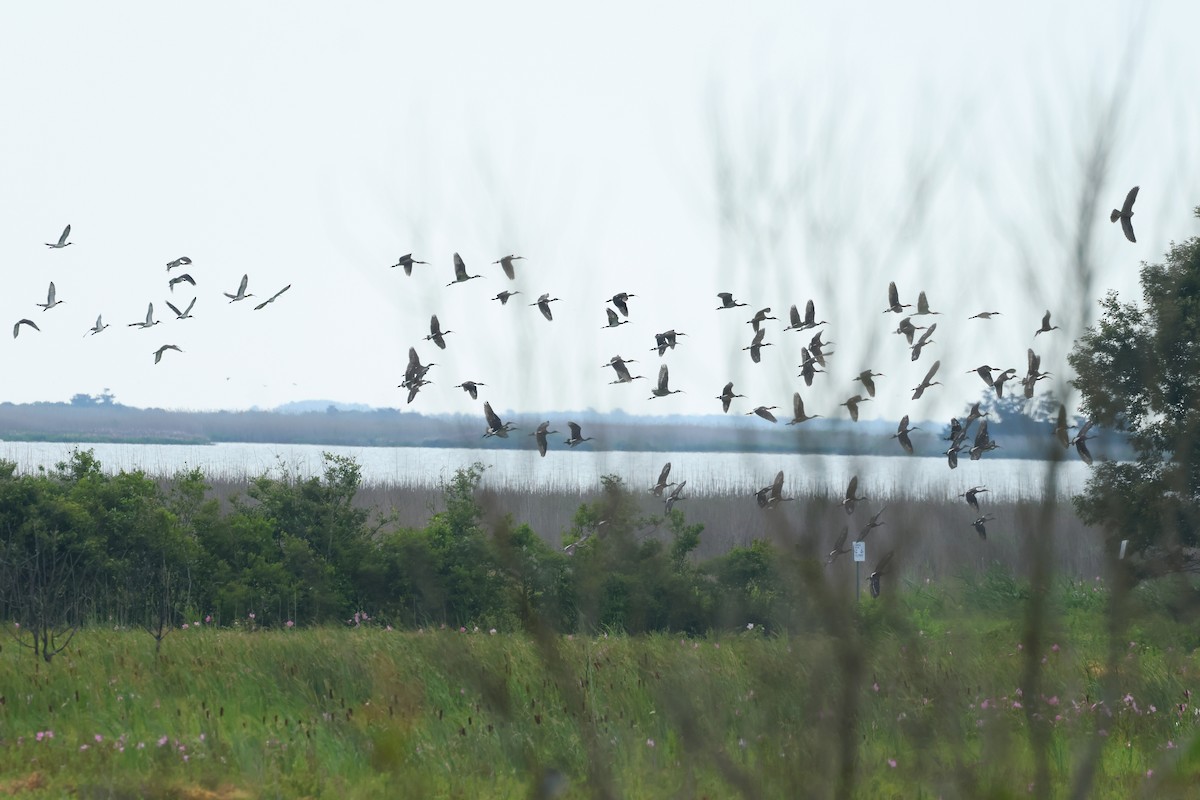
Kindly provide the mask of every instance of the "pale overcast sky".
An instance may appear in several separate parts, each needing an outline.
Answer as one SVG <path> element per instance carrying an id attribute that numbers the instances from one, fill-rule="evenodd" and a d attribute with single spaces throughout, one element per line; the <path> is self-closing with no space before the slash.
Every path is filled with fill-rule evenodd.
<path id="1" fill-rule="evenodd" d="M 1200 4 L 1190 2 L 958 3 L 612 3 L 589 6 L 555 3 L 77 3 L 13 4 L 0 13 L 0 225 L 2 401 L 60 400 L 109 387 L 125 404 L 185 409 L 246 408 L 311 398 L 476 414 L 486 398 L 499 410 L 623 409 L 634 414 L 712 413 L 727 379 L 745 396 L 733 410 L 776 404 L 785 416 L 798 389 L 812 414 L 837 415 L 864 367 L 887 374 L 862 417 L 946 419 L 978 396 L 983 383 L 966 371 L 982 363 L 1024 370 L 1026 348 L 1035 343 L 1046 369 L 1063 376 L 1070 343 L 1108 288 L 1136 298 L 1138 264 L 1199 231 L 1189 209 L 1198 204 Z M 1083 159 L 1115 91 L 1120 112 L 1092 239 L 1097 272 L 1082 304 L 1070 266 Z M 914 365 L 884 308 L 889 279 L 909 304 L 923 288 L 939 316 L 934 342 Z M 788 306 L 814 298 L 837 353 L 810 389 L 796 375 L 808 333 L 781 332 Z M 648 381 L 614 387 L 600 365 L 616 354 L 639 359 L 633 374 L 657 375 L 653 333 L 671 328 L 689 333 L 666 358 L 678 396 L 650 401 Z M 164 301 L 187 304 L 191 286 L 168 293 L 166 261 L 187 255 L 197 284 L 195 319 L 175 322 Z M 439 367 L 411 407 L 399 388 L 410 344 Z M 1137 183 L 1136 244 L 1127 243 L 1106 214 Z M 761 365 L 748 359 L 751 312 L 768 305 L 774 313 Z M 225 301 L 245 272 L 259 300 L 290 283 L 292 290 L 262 311 Z M 634 292 L 629 325 L 605 331 L 605 299 L 619 291 Z M 914 403 L 910 391 L 936 358 L 945 383 Z M 452 333 L 443 352 L 423 340 L 434 312 Z M 454 251 L 483 279 L 449 287 Z M 512 283 L 491 262 L 510 252 L 525 256 Z M 561 298 L 549 323 L 530 305 L 544 291 Z M 388 266 L 409 251 L 423 261 L 411 278 Z M 748 308 L 716 312 L 718 291 L 732 291 Z M 1047 307 L 1064 330 L 1032 338 Z M 453 386 L 467 378 L 487 384 L 478 403 Z M 24 316 L 42 326 L 13 340 L 8 326 Z M 134 330 L 152 300 L 162 325 Z M 64 305 L 41 311 L 50 280 Z M 152 352 L 168 342 L 183 348 L 154 365 Z M 489 299 L 504 288 L 522 291 L 505 307 Z M 47 249 L 70 222 L 72 247 Z M 1004 312 L 990 323 L 966 318 L 984 309 Z M 110 329 L 85 337 L 100 312 Z"/>

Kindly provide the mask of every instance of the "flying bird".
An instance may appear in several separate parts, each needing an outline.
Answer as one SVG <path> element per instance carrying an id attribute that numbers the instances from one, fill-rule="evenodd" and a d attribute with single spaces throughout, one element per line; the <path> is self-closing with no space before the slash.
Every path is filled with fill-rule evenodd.
<path id="1" fill-rule="evenodd" d="M 638 379 L 644 379 L 646 376 L 631 376 L 626 364 L 629 363 L 637 363 L 633 358 L 627 361 L 616 355 L 609 363 L 602 366 L 611 366 L 617 375 L 617 380 L 609 383 L 611 384 L 628 383 Z"/>
<path id="2" fill-rule="evenodd" d="M 553 317 L 550 308 L 549 303 L 561 300 L 558 297 L 550 298 L 549 293 L 545 293 L 541 295 L 536 303 L 530 305 L 537 306 L 544 317 L 549 321 L 553 321 Z"/>
<path id="3" fill-rule="evenodd" d="M 67 241 L 71 231 L 71 225 L 68 224 L 63 231 L 58 240 L 57 243 L 45 243 L 47 247 L 54 249 L 60 249 L 69 246 L 73 243 Z"/>
<path id="4" fill-rule="evenodd" d="M 581 426 L 574 422 L 567 422 L 571 432 L 570 437 L 563 442 L 572 448 L 583 442 L 593 440 L 593 437 L 582 437 L 581 432 Z"/>
<path id="5" fill-rule="evenodd" d="M 747 324 L 751 324 L 755 333 L 759 332 L 761 323 L 766 320 L 775 320 L 776 318 L 772 316 L 769 316 L 771 309 L 768 307 L 758 310 L 752 319 L 747 321 Z"/>
<path id="6" fill-rule="evenodd" d="M 834 354 L 824 352 L 824 348 L 832 346 L 834 342 L 822 342 L 823 331 L 820 331 L 811 338 L 808 349 L 815 361 L 822 367 L 826 366 L 826 357 Z"/>
<path id="7" fill-rule="evenodd" d="M 1134 214 L 1133 207 L 1140 187 L 1135 186 L 1128 193 L 1121 209 L 1113 209 L 1110 216 L 1110 220 L 1114 223 L 1120 220 L 1123 231 L 1127 239 L 1131 242 L 1136 242 L 1131 220 Z"/>
<path id="8" fill-rule="evenodd" d="M 674 482 L 668 483 L 667 479 L 671 470 L 671 462 L 666 462 L 660 473 L 655 485 L 649 491 L 656 496 L 661 497 L 664 490 L 668 487 L 674 485 Z"/>
<path id="9" fill-rule="evenodd" d="M 890 436 L 890 438 L 895 438 L 906 452 L 911 455 L 915 451 L 908 435 L 911 431 L 919 429 L 918 427 L 909 427 L 909 415 L 904 415 L 901 420 L 897 428 L 897 433 Z"/>
<path id="10" fill-rule="evenodd" d="M 628 299 L 636 296 L 636 295 L 624 292 L 616 294 L 608 300 L 618 309 L 623 316 L 628 317 L 629 313 L 627 303 Z"/>
<path id="11" fill-rule="evenodd" d="M 993 316 L 1001 315 L 1001 312 L 997 311 L 985 311 L 974 315 L 973 315 L 967 319 L 977 319 L 989 320 Z"/>
<path id="12" fill-rule="evenodd" d="M 187 273 L 183 273 L 169 280 L 169 288 L 172 293 L 176 284 L 183 282 L 189 283 L 193 286 L 197 286 L 195 280 Z"/>
<path id="13" fill-rule="evenodd" d="M 166 268 L 168 272 L 172 269 L 182 266 L 190 265 L 193 261 L 189 257 L 183 256 L 166 263 Z"/>
<path id="14" fill-rule="evenodd" d="M 227 297 L 230 298 L 230 302 L 236 302 L 254 296 L 253 294 L 247 294 L 246 290 L 248 282 L 248 274 L 244 274 L 241 280 L 236 294 L 232 294 L 227 292 L 222 293 Z"/>
<path id="15" fill-rule="evenodd" d="M 102 322 L 102 315 L 98 315 L 95 325 L 89 329 L 90 335 L 95 335 L 101 332 L 110 325 Z M 89 334 L 85 334 L 85 336 Z"/>
<path id="16" fill-rule="evenodd" d="M 14 340 L 18 336 L 21 325 L 27 325 L 40 332 L 40 329 L 34 321 L 24 318 L 14 324 L 13 331 Z"/>
<path id="17" fill-rule="evenodd" d="M 857 502 L 868 498 L 857 495 L 858 479 L 856 475 L 850 479 L 842 504 L 847 515 L 853 514 Z"/>
<path id="18" fill-rule="evenodd" d="M 670 513 L 675 502 L 685 500 L 688 498 L 683 497 L 682 492 L 687 482 L 686 480 L 679 483 L 667 498 L 665 501 L 665 513 Z"/>
<path id="19" fill-rule="evenodd" d="M 528 435 L 535 437 L 535 441 L 541 457 L 545 457 L 547 451 L 548 443 L 547 436 L 551 433 L 557 433 L 557 431 L 549 431 L 550 421 L 543 421 L 535 431 Z"/>
<path id="20" fill-rule="evenodd" d="M 961 445 L 956 443 L 944 453 L 947 457 L 949 469 L 957 469 L 958 463 L 958 455 L 961 450 Z"/>
<path id="21" fill-rule="evenodd" d="M 995 519 L 996 518 L 988 513 L 977 518 L 972 524 L 975 530 L 979 535 L 980 539 L 986 541 L 987 537 L 985 526 L 986 523 Z"/>
<path id="22" fill-rule="evenodd" d="M 153 319 L 153 303 L 148 304 L 148 308 L 145 320 L 141 322 L 131 323 L 128 324 L 129 327 L 137 327 L 145 329 L 152 327 L 160 322 Z"/>
<path id="23" fill-rule="evenodd" d="M 832 564 L 839 555 L 845 554 L 851 552 L 851 548 L 846 548 L 845 546 L 849 531 L 848 526 L 844 526 L 841 532 L 835 542 L 833 548 L 828 555 L 825 564 L 827 566 Z"/>
<path id="24" fill-rule="evenodd" d="M 792 305 L 789 310 L 789 316 L 790 324 L 784 330 L 794 330 L 799 331 L 813 328 L 821 325 L 828 324 L 826 320 L 815 321 L 815 305 L 812 299 L 807 301 L 805 314 L 802 319 L 796 306 Z"/>
<path id="25" fill-rule="evenodd" d="M 660 367 L 656 388 L 652 389 L 652 396 L 648 399 L 653 399 L 659 397 L 664 397 L 671 394 L 683 392 L 680 390 L 669 390 L 668 385 L 669 376 L 668 372 L 668 368 L 666 364 L 662 364 Z"/>
<path id="26" fill-rule="evenodd" d="M 824 372 L 824 370 L 817 369 L 817 361 L 811 354 L 807 348 L 801 348 L 802 362 L 800 366 L 801 371 L 798 375 L 804 378 L 806 386 L 811 387 L 813 379 L 815 374 Z"/>
<path id="27" fill-rule="evenodd" d="M 501 265 L 504 272 L 510 280 L 515 280 L 515 272 L 513 262 L 516 260 L 524 260 L 523 256 L 509 254 L 492 263 Z"/>
<path id="28" fill-rule="evenodd" d="M 858 407 L 861 402 L 869 402 L 870 398 L 864 398 L 860 395 L 856 394 L 844 402 L 839 404 L 847 407 L 852 421 L 857 422 L 859 417 L 859 411 Z"/>
<path id="29" fill-rule="evenodd" d="M 511 422 L 503 423 L 499 417 L 493 410 L 489 402 L 484 402 L 484 412 L 488 427 L 483 437 L 484 438 L 495 436 L 502 438 L 507 438 L 508 432 L 517 428 Z"/>
<path id="30" fill-rule="evenodd" d="M 197 298 L 193 297 L 186 309 L 182 311 L 170 302 L 166 300 L 166 303 L 173 313 L 175 313 L 177 320 L 181 320 L 193 318 L 190 312 L 194 306 Z"/>
<path id="31" fill-rule="evenodd" d="M 63 302 L 56 299 L 56 288 L 54 282 L 50 282 L 48 287 L 47 302 L 43 304 L 41 303 L 36 304 L 44 310 L 42 311 L 47 311 Z"/>
<path id="32" fill-rule="evenodd" d="M 910 317 L 905 317 L 899 324 L 897 329 L 892 333 L 903 335 L 906 337 L 907 342 L 910 347 L 912 346 L 914 337 L 917 330 L 924 330 L 927 326 L 917 326 L 913 324 Z"/>
<path id="33" fill-rule="evenodd" d="M 875 373 L 869 369 L 861 371 L 854 380 L 862 383 L 870 397 L 875 397 L 876 392 L 876 388 L 873 377 L 884 377 L 883 373 Z"/>
<path id="34" fill-rule="evenodd" d="M 168 344 L 162 346 L 155 351 L 154 352 L 155 359 L 154 363 L 157 364 L 161 361 L 163 354 L 166 350 L 174 350 L 180 352 L 184 352 L 176 345 L 172 344 Z"/>
<path id="35" fill-rule="evenodd" d="M 790 425 L 801 424 L 806 421 L 820 417 L 822 415 L 806 415 L 803 401 L 798 391 L 793 393 L 793 419 L 786 424 Z"/>
<path id="36" fill-rule="evenodd" d="M 1075 445 L 1078 454 L 1085 464 L 1090 466 L 1093 462 L 1093 458 L 1086 444 L 1087 439 L 1096 438 L 1087 435 L 1095 422 L 1092 420 L 1087 420 L 1079 430 L 1078 434 L 1069 441 Z"/>
<path id="37" fill-rule="evenodd" d="M 726 383 L 721 395 L 715 398 L 722 402 L 723 412 L 728 413 L 732 399 L 737 398 L 744 398 L 745 395 L 735 394 L 733 390 L 733 381 Z"/>
<path id="38" fill-rule="evenodd" d="M 428 264 L 428 262 L 420 261 L 414 259 L 411 253 L 401 256 L 396 264 L 390 265 L 392 268 L 399 267 L 403 267 L 404 271 L 407 276 L 411 276 L 414 263 L 415 264 Z"/>
<path id="39" fill-rule="evenodd" d="M 458 253 L 454 253 L 453 257 L 455 273 L 455 280 L 448 284 L 447 287 L 455 285 L 457 283 L 462 283 L 471 279 L 484 277 L 480 275 L 468 275 L 464 261 Z"/>
<path id="40" fill-rule="evenodd" d="M 894 281 L 889 283 L 888 292 L 888 296 L 889 306 L 885 309 L 883 313 L 893 312 L 898 314 L 903 313 L 903 309 L 911 307 L 911 304 L 900 304 L 899 299 L 898 291 Z"/>
<path id="41" fill-rule="evenodd" d="M 461 388 L 469 394 L 472 400 L 477 400 L 478 394 L 478 387 L 487 385 L 482 383 L 473 381 L 464 381 L 463 383 L 456 385 L 456 388 Z"/>
<path id="42" fill-rule="evenodd" d="M 772 343 L 767 343 L 763 342 L 767 330 L 759 328 L 754 336 L 752 342 L 749 346 L 741 348 L 744 351 L 750 350 L 751 358 L 754 363 L 760 363 L 761 359 L 761 348 L 768 346 L 772 346 Z"/>
<path id="43" fill-rule="evenodd" d="M 940 360 L 934 362 L 920 384 L 913 389 L 912 400 L 920 399 L 923 395 L 924 391 L 934 385 L 941 385 L 941 381 L 932 381 L 932 379 L 940 367 Z"/>
<path id="44" fill-rule="evenodd" d="M 931 311 L 927 299 L 925 290 L 919 293 L 916 315 L 939 315 L 940 312 Z"/>
<path id="45" fill-rule="evenodd" d="M 935 323 L 928 327 L 915 344 L 911 346 L 911 361 L 916 361 L 919 359 L 922 349 L 927 345 L 934 342 L 930 338 L 936 329 L 938 325 Z"/>
<path id="46" fill-rule="evenodd" d="M 617 312 L 611 309 L 607 308 L 606 309 L 608 324 L 602 328 L 614 328 L 622 324 L 628 324 L 629 320 L 625 319 L 621 319 Z"/>
<path id="47" fill-rule="evenodd" d="M 994 382 L 991 373 L 995 368 L 985 364 L 971 370 L 968 370 L 966 374 L 977 374 L 989 388 L 994 387 Z"/>
<path id="48" fill-rule="evenodd" d="M 502 305 L 506 305 L 509 298 L 521 292 L 517 291 L 508 291 L 506 290 L 499 293 L 492 299 L 495 300 L 500 300 Z"/>
<path id="49" fill-rule="evenodd" d="M 722 303 L 716 310 L 720 310 L 729 309 L 741 306 L 746 306 L 747 304 L 735 301 L 731 292 L 721 292 L 716 295 L 721 299 Z"/>
<path id="50" fill-rule="evenodd" d="M 759 406 L 749 412 L 746 412 L 746 415 L 756 415 L 770 422 L 775 423 L 777 422 L 776 417 L 770 412 L 778 407 L 773 406 L 769 407 L 763 406 Z"/>
<path id="51" fill-rule="evenodd" d="M 781 469 L 777 473 L 771 485 L 758 490 L 755 494 L 759 506 L 765 508 L 772 509 L 776 507 L 779 503 L 794 500 L 795 498 L 784 498 L 782 491 L 784 480 L 784 473 Z"/>
<path id="52" fill-rule="evenodd" d="M 442 331 L 437 315 L 432 315 L 430 323 L 430 334 L 423 338 L 425 341 L 431 341 L 440 349 L 446 349 L 446 344 L 443 337 L 448 334 L 454 332 L 450 330 Z"/>
<path id="53" fill-rule="evenodd" d="M 869 576 L 869 587 L 872 597 L 876 599 L 880 596 L 881 590 L 881 576 L 885 574 L 895 551 L 890 551 L 876 563 L 875 568 Z"/>
<path id="54" fill-rule="evenodd" d="M 1058 325 L 1052 326 L 1050 325 L 1051 313 L 1048 309 L 1043 317 L 1041 327 L 1035 331 L 1035 337 L 1043 333 L 1058 329 Z"/>
<path id="55" fill-rule="evenodd" d="M 677 337 L 688 335 L 683 332 L 678 332 L 673 329 L 661 333 L 655 334 L 656 346 L 650 350 L 657 350 L 661 358 L 668 348 L 673 349 L 675 348 Z"/>
<path id="56" fill-rule="evenodd" d="M 967 504 L 979 513 L 980 508 L 977 495 L 981 493 L 988 492 L 987 486 L 975 486 L 962 493 L 957 496 L 964 497 Z"/>
<path id="57" fill-rule="evenodd" d="M 253 310 L 261 310 L 266 306 L 272 303 L 291 288 L 291 284 L 288 284 L 269 298 L 255 306 Z"/>
<path id="58" fill-rule="evenodd" d="M 880 520 L 882 513 L 886 510 L 886 506 L 876 513 L 862 530 L 856 540 L 858 542 L 863 542 L 869 534 L 874 528 L 883 526 L 885 523 Z"/>

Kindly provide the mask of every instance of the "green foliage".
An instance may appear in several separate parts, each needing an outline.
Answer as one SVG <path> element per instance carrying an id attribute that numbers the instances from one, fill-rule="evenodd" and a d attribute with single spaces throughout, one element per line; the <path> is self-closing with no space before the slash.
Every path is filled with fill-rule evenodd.
<path id="1" fill-rule="evenodd" d="M 1076 509 L 1085 522 L 1106 527 L 1113 546 L 1118 539 L 1129 539 L 1143 576 L 1199 567 L 1197 553 L 1185 549 L 1200 546 L 1200 511 L 1195 487 L 1200 486 L 1200 237 L 1170 247 L 1164 264 L 1144 264 L 1141 271 L 1143 305 L 1121 302 L 1115 292 L 1100 301 L 1102 318 L 1078 340 L 1068 360 L 1078 376 L 1072 383 L 1082 395 L 1081 406 L 1100 428 L 1128 431 L 1138 457 L 1132 463 L 1097 463 L 1083 495 L 1076 499 Z"/>

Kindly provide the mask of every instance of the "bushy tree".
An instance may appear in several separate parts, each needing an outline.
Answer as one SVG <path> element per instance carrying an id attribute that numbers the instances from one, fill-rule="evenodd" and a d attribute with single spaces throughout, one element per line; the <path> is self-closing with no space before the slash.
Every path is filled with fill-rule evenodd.
<path id="1" fill-rule="evenodd" d="M 1102 316 L 1076 343 L 1068 360 L 1078 376 L 1072 383 L 1082 396 L 1081 408 L 1100 429 L 1127 431 L 1137 458 L 1128 462 L 1098 462 L 1076 506 L 1083 521 L 1106 528 L 1112 553 L 1121 539 L 1129 539 L 1128 563 L 1134 579 L 1170 573 L 1200 571 L 1200 526 L 1200 238 L 1194 237 L 1167 250 L 1165 264 L 1143 264 L 1141 271 L 1142 305 L 1121 301 L 1115 292 L 1101 300 Z"/>

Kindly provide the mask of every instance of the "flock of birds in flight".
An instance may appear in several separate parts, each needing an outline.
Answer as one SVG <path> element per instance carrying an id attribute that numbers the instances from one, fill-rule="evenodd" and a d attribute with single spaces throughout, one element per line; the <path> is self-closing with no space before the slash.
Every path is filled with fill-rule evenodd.
<path id="1" fill-rule="evenodd" d="M 194 296 L 182 310 L 170 301 L 165 302 L 177 320 L 195 319 L 191 313 L 198 298 Z M 248 275 L 243 275 L 236 293 L 223 292 L 231 304 L 255 296 L 247 291 Z M 154 303 L 150 301 L 144 320 L 128 323 L 128 327 L 151 329 L 162 322 L 154 319 Z M 36 303 L 45 313 L 65 302 L 58 299 L 55 283 L 51 281 L 48 288 L 46 303 Z M 173 294 L 176 286 L 185 283 L 194 287 L 198 284 L 189 273 L 182 273 L 168 278 L 168 288 Z M 51 249 L 62 249 L 70 246 L 71 225 L 67 224 L 56 242 L 44 244 Z M 40 332 L 41 328 L 34 320 L 22 318 L 13 325 L 13 339 L 19 336 L 23 325 Z M 97 317 L 94 325 L 85 332 L 84 336 L 100 334 L 111 325 L 104 322 L 102 312 Z M 184 352 L 176 344 L 164 344 L 152 352 L 155 365 L 161 361 L 164 353 L 169 350 Z M 183 256 L 166 263 L 168 275 L 174 269 L 190 266 L 193 262 L 191 258 Z M 257 304 L 253 310 L 261 310 L 276 300 L 292 287 L 288 284 L 269 298 Z"/>
<path id="2" fill-rule="evenodd" d="M 973 461 L 999 446 L 988 432 L 987 415 L 976 401 L 963 421 L 952 417 L 945 456 L 951 469 L 957 468 L 960 453 L 966 452 Z M 888 284 L 886 313 L 903 316 L 894 333 L 906 337 L 912 362 L 917 362 L 937 329 L 936 321 L 924 327 L 912 319 L 937 316 L 923 290 L 918 294 L 916 308 L 901 302 L 897 284 Z M 807 346 L 801 348 L 800 376 L 809 388 L 817 375 L 823 373 L 833 342 L 823 340 L 825 320 L 817 320 L 814 301 L 808 300 L 803 314 L 792 304 L 784 331 L 815 331 Z M 1074 446 L 1080 458 L 1090 466 L 1093 460 L 1087 445 L 1093 423 L 1089 419 L 1071 437 L 1066 408 L 1060 404 L 1052 434 L 1064 448 Z M 753 327 L 753 337 L 745 348 L 753 363 L 761 363 L 762 350 L 774 344 L 766 341 L 766 322 L 776 320 L 769 307 L 760 309 L 746 322 Z M 400 387 L 408 390 L 409 404 L 430 381 L 425 377 L 434 363 L 422 364 L 415 347 L 410 347 L 408 364 Z M 649 492 L 663 500 L 666 513 L 683 500 L 686 481 L 670 482 L 671 462 L 667 462 Z M 860 404 L 870 402 L 876 393 L 875 378 L 887 376 L 866 368 L 855 379 L 866 394 L 856 393 L 840 404 L 857 423 Z M 1006 384 L 1018 376 L 1018 369 L 982 365 L 970 370 L 1002 398 Z M 637 295 L 621 291 L 607 300 L 605 329 L 630 323 L 629 301 Z M 996 517 L 981 510 L 978 496 L 988 491 L 987 486 L 974 486 L 960 494 L 976 515 L 971 525 L 983 541 L 987 538 L 986 524 Z M 1036 383 L 1051 376 L 1040 368 L 1041 358 L 1031 347 L 1027 349 L 1025 374 L 1019 381 L 1026 399 L 1034 397 Z M 753 493 L 761 509 L 773 509 L 793 498 L 783 496 L 784 472 L 779 470 L 772 483 Z M 1129 191 L 1121 208 L 1112 210 L 1110 220 L 1120 223 L 1126 239 L 1136 242 L 1132 219 L 1138 186 Z M 482 438 L 505 437 L 518 426 L 502 420 L 487 400 L 482 404 L 486 425 Z M 612 368 L 615 378 L 610 384 L 630 384 L 647 376 L 632 374 L 628 365 L 637 360 L 616 355 L 600 368 Z M 687 333 L 672 329 L 654 334 L 655 344 L 649 349 L 663 358 Z M 662 363 L 649 394 L 651 400 L 683 392 L 670 387 L 669 365 Z M 912 391 L 912 400 L 919 400 L 927 390 L 942 383 L 935 379 L 942 362 L 935 360 Z M 894 552 L 890 551 L 878 561 L 868 579 L 872 595 L 878 598 L 881 576 L 886 573 Z M 908 415 L 904 415 L 892 437 L 906 453 L 914 454 Z M 867 499 L 858 495 L 858 477 L 852 477 L 840 505 L 851 516 L 860 501 Z M 787 425 L 798 425 L 821 416 L 807 413 L 799 391 L 793 393 L 793 417 Z M 547 454 L 551 422 L 544 421 L 530 434 L 542 458 Z M 432 315 L 426 340 L 445 350 L 445 335 L 453 331 L 442 330 L 437 315 Z M 484 276 L 469 274 L 460 254 L 453 254 L 455 278 L 447 288 Z M 826 566 L 852 549 L 846 546 L 850 531 L 846 525 L 826 558 Z M 719 292 L 718 312 L 748 307 L 730 292 Z M 516 279 L 515 263 L 524 257 L 510 254 L 492 263 L 500 266 L 510 281 Z M 533 303 L 548 322 L 554 319 L 550 304 L 560 300 L 546 293 Z M 592 439 L 582 436 L 581 426 L 571 420 L 565 445 L 573 447 Z M 716 398 L 727 414 L 737 394 L 731 380 Z M 760 405 L 745 413 L 776 424 L 775 406 Z M 1032 338 L 1059 329 L 1047 309 Z M 863 542 L 873 529 L 882 525 L 883 508 L 861 529 L 856 541 Z M 428 265 L 407 253 L 391 267 L 400 267 L 411 277 L 414 265 Z M 456 385 L 476 400 L 483 382 L 468 380 Z M 504 290 L 491 298 L 505 305 L 520 291 Z M 987 310 L 971 315 L 968 320 L 989 320 L 1002 312 Z M 588 538 L 589 534 L 565 547 L 569 555 Z M 970 430 L 978 422 L 973 438 Z"/>
<path id="3" fill-rule="evenodd" d="M 890 282 L 884 312 L 903 316 L 894 333 L 906 337 L 912 362 L 918 361 L 925 347 L 932 343 L 937 324 L 917 325 L 912 318 L 940 315 L 931 309 L 925 291 L 919 293 L 915 312 L 906 312 L 912 304 L 901 303 L 896 282 Z M 951 419 L 946 456 L 950 469 L 957 468 L 959 454 L 965 450 L 973 461 L 999 446 L 988 434 L 987 419 L 976 401 L 965 420 Z M 823 340 L 824 331 L 817 331 L 801 352 L 800 376 L 810 388 L 817 374 L 823 373 L 833 343 Z M 1093 460 L 1086 444 L 1093 423 L 1087 420 L 1072 437 L 1065 406 L 1060 405 L 1053 434 L 1064 447 L 1073 446 L 1089 466 Z M 426 376 L 435 363 L 422 364 L 415 347 L 410 347 L 402 388 L 407 389 L 409 404 L 429 381 Z M 649 492 L 663 500 L 667 514 L 684 496 L 687 481 L 669 482 L 671 463 L 667 462 Z M 763 349 L 774 344 L 766 341 L 766 322 L 776 320 L 769 307 L 758 310 L 749 321 L 755 333 L 745 350 L 754 363 L 760 363 Z M 875 378 L 887 376 L 866 368 L 855 379 L 867 394 L 857 393 L 840 403 L 857 423 L 860 405 L 876 396 Z M 1005 384 L 1016 377 L 1019 371 L 983 364 L 971 371 L 1002 398 Z M 811 331 L 829 323 L 816 319 L 814 301 L 808 300 L 803 314 L 792 304 L 784 331 Z M 754 492 L 759 507 L 770 510 L 793 498 L 783 497 L 784 472 L 780 470 L 771 484 Z M 1033 398 L 1036 383 L 1051 375 L 1040 369 L 1040 357 L 1029 347 L 1025 374 L 1020 382 L 1026 398 Z M 1137 242 L 1131 222 L 1138 186 L 1128 192 L 1122 207 L 1111 211 L 1111 222 L 1119 222 L 1128 241 Z M 614 308 L 606 308 L 607 328 L 628 324 L 630 292 L 619 292 L 607 300 Z M 971 525 L 986 540 L 986 524 L 995 517 L 981 512 L 978 495 L 988 491 L 986 486 L 975 486 L 960 494 L 977 515 Z M 486 428 L 482 438 L 507 437 L 517 426 L 501 419 L 487 400 L 483 405 Z M 646 377 L 632 374 L 628 366 L 637 360 L 616 355 L 600 367 L 612 369 L 616 377 L 611 384 L 630 384 Z M 650 393 L 651 400 L 683 392 L 670 387 L 669 367 L 662 363 Z M 686 333 L 672 329 L 655 334 L 654 352 L 663 358 Z M 934 380 L 942 363 L 935 359 L 911 394 L 914 401 L 941 381 Z M 894 553 L 889 552 L 878 561 L 868 579 L 873 597 L 879 594 L 880 576 L 885 573 Z M 799 391 L 793 394 L 793 417 L 787 425 L 798 425 L 821 416 L 807 413 Z M 530 434 L 542 458 L 549 447 L 550 422 L 545 420 Z M 908 415 L 903 416 L 893 436 L 906 453 L 913 454 Z M 453 331 L 442 329 L 437 316 L 432 315 L 426 340 L 445 350 L 445 336 Z M 858 501 L 858 477 L 853 476 L 841 502 L 846 514 L 853 515 Z M 846 547 L 850 527 L 844 527 L 825 561 L 827 565 L 851 550 Z M 455 278 L 447 287 L 483 277 L 469 274 L 460 254 L 453 254 Z M 533 303 L 547 321 L 554 321 L 551 303 L 561 300 L 545 293 Z M 575 421 L 569 421 L 570 436 L 562 442 L 571 448 L 590 440 Z M 249 276 L 244 274 L 236 291 L 223 293 L 232 304 L 255 296 L 247 292 Z M 730 292 L 720 292 L 717 312 L 747 307 Z M 717 398 L 726 414 L 737 397 L 733 382 L 727 382 Z M 495 261 L 511 281 L 516 277 L 515 263 L 524 257 L 509 254 Z M 54 282 L 50 282 L 45 303 L 36 303 L 45 313 L 61 305 Z M 776 424 L 775 406 L 760 405 L 745 413 Z M 177 320 L 192 319 L 195 295 L 182 310 L 170 301 L 165 302 Z M 148 330 L 159 324 L 151 301 L 144 319 L 127 325 Z M 411 277 L 414 265 L 428 265 L 407 253 L 394 264 Z M 195 287 L 197 281 L 187 272 L 168 278 L 168 290 L 185 283 Z M 882 525 L 880 509 L 860 532 L 856 541 L 863 542 L 871 530 Z M 1058 329 L 1048 309 L 1033 337 Z M 456 385 L 476 400 L 483 382 L 466 380 Z M 67 225 L 56 242 L 45 245 L 53 250 L 70 246 L 71 225 Z M 277 300 L 291 288 L 291 283 L 253 307 L 258 312 Z M 22 326 L 41 331 L 35 320 L 23 318 L 14 323 L 13 337 L 19 336 Z M 192 265 L 192 260 L 184 255 L 167 263 L 167 272 Z M 97 335 L 109 327 L 100 314 L 85 335 Z M 153 352 L 155 365 L 167 350 L 182 351 L 176 344 L 164 344 Z M 504 290 L 492 297 L 505 306 L 519 291 Z M 1002 312 L 984 310 L 968 318 L 988 320 Z M 569 554 L 583 542 L 583 538 L 566 547 Z M 978 419 L 977 430 L 968 448 L 971 428 Z"/>

